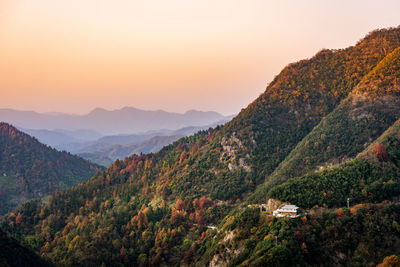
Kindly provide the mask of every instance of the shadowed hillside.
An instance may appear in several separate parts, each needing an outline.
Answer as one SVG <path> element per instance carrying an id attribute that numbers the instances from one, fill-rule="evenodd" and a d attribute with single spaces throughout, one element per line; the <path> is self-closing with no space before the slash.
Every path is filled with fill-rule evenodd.
<path id="1" fill-rule="evenodd" d="M 90 163 L 82 158 L 63 152 L 58 151 L 40 143 L 35 139 L 19 131 L 11 125 L 4 123 L 0 123 L 0 214 L 4 214 L 11 209 L 32 198 L 42 197 L 52 193 L 58 190 L 65 189 L 89 178 L 97 171 L 102 171 L 101 167 Z"/>
<path id="2" fill-rule="evenodd" d="M 4 267 L 10 267 L 14 266 L 16 267 L 20 266 L 29 267 L 52 266 L 51 264 L 42 259 L 34 252 L 27 248 L 22 246 L 14 239 L 8 236 L 7 234 L 0 230 L 0 265 Z"/>

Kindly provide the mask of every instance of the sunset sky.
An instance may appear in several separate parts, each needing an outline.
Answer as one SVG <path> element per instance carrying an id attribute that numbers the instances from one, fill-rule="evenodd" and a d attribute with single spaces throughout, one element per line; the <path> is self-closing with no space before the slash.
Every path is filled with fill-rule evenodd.
<path id="1" fill-rule="evenodd" d="M 323 48 L 343 48 L 354 44 L 372 29 L 400 25 L 400 0 L 320 1 L 267 1 L 203 0 L 199 1 L 181 0 L 140 1 L 122 0 L 0 0 L 0 108 L 11 108 L 44 112 L 57 111 L 72 113 L 85 113 L 96 107 L 114 109 L 129 106 L 145 109 L 164 109 L 168 111 L 184 112 L 189 109 L 213 110 L 226 114 L 237 113 L 264 91 L 267 84 L 288 63 L 310 57 Z"/>

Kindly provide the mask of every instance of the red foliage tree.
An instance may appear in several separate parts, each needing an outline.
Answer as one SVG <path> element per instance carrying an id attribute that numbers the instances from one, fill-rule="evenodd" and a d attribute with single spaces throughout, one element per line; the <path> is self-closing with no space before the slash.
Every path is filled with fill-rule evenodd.
<path id="1" fill-rule="evenodd" d="M 131 223 L 132 225 L 136 225 L 140 230 L 146 228 L 148 225 L 148 219 L 146 213 L 139 211 L 138 214 L 131 219 Z"/>
<path id="2" fill-rule="evenodd" d="M 22 215 L 23 214 L 19 213 L 18 214 L 16 217 L 15 221 L 16 225 L 20 225 L 22 221 L 23 217 L 22 219 Z"/>
<path id="3" fill-rule="evenodd" d="M 384 145 L 383 144 L 375 143 L 374 148 L 374 153 L 377 159 L 379 159 L 381 161 L 388 161 L 389 157 L 388 153 Z"/>
<path id="4" fill-rule="evenodd" d="M 194 198 L 194 205 L 196 209 L 200 209 L 200 201 L 197 197 L 195 200 Z"/>
<path id="5" fill-rule="evenodd" d="M 206 232 L 203 232 L 201 235 L 200 240 L 203 240 L 205 238 L 206 234 Z"/>
<path id="6" fill-rule="evenodd" d="M 205 220 L 202 215 L 201 215 L 199 211 L 198 210 L 195 214 L 196 221 L 198 225 L 203 225 L 205 224 Z"/>
<path id="7" fill-rule="evenodd" d="M 178 198 L 175 204 L 175 208 L 178 210 L 185 210 L 185 201 L 183 201 L 179 198 Z"/>
<path id="8" fill-rule="evenodd" d="M 201 210 L 210 206 L 213 205 L 213 201 L 209 199 L 206 198 L 208 197 L 203 196 L 202 198 L 201 196 L 200 203 L 200 210 Z"/>
<path id="9" fill-rule="evenodd" d="M 336 217 L 338 218 L 342 218 L 344 216 L 344 212 L 343 209 L 339 208 L 340 209 L 336 210 Z"/>

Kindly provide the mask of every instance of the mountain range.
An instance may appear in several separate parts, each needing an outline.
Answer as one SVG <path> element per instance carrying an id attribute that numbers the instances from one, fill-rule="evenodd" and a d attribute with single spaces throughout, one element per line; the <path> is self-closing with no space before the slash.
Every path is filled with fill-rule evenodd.
<path id="1" fill-rule="evenodd" d="M 15 125 L 20 128 L 38 130 L 46 129 L 49 130 L 60 129 L 69 131 L 69 136 L 76 131 L 88 130 L 96 132 L 86 132 L 86 135 L 79 135 L 79 139 L 89 138 L 92 139 L 99 133 L 103 135 L 131 134 L 142 133 L 147 131 L 167 129 L 174 130 L 189 126 L 202 126 L 214 123 L 224 119 L 226 117 L 216 112 L 206 112 L 194 110 L 190 110 L 182 114 L 180 113 L 167 112 L 162 110 L 151 111 L 143 110 L 131 107 L 124 107 L 124 108 L 113 110 L 107 110 L 100 108 L 96 108 L 87 114 L 81 115 L 76 115 L 61 113 L 39 113 L 32 111 L 22 111 L 10 109 L 0 109 L 0 120 Z M 67 132 L 60 132 L 65 134 Z"/>
<path id="2" fill-rule="evenodd" d="M 142 141 L 135 143 L 123 145 L 106 145 L 102 148 L 94 144 L 95 149 L 91 152 L 81 152 L 77 154 L 84 158 L 96 163 L 104 166 L 108 166 L 112 164 L 115 160 L 119 159 L 123 159 L 133 154 L 150 153 L 158 152 L 163 147 L 170 144 L 179 139 L 183 137 L 183 135 L 170 135 L 166 136 L 154 136 Z M 84 150 L 89 150 L 94 146 L 92 146 L 81 149 Z"/>
<path id="3" fill-rule="evenodd" d="M 265 92 L 251 103 L 229 122 L 179 139 L 156 153 L 134 155 L 116 161 L 104 171 L 96 173 L 91 179 L 69 189 L 57 192 L 47 199 L 30 201 L 2 218 L 1 228 L 22 243 L 56 265 L 67 266 L 353 266 L 375 266 L 381 262 L 400 261 L 400 217 L 400 27 L 373 31 L 353 46 L 343 49 L 320 51 L 312 58 L 287 65 L 266 88 Z M 298 205 L 302 211 L 297 218 L 274 218 L 272 211 L 287 203 Z"/>
<path id="4" fill-rule="evenodd" d="M 105 136 L 93 130 L 77 130 L 71 131 L 59 129 L 52 130 L 46 129 L 28 129 L 20 127 L 18 129 L 25 133 L 26 133 L 38 139 L 40 142 L 58 149 L 69 151 L 69 146 L 73 147 L 73 145 L 80 146 L 80 145 L 89 142 L 93 142 Z"/>
<path id="5" fill-rule="evenodd" d="M 41 142 L 62 151 L 66 151 L 80 156 L 100 165 L 107 166 L 117 159 L 122 159 L 133 154 L 148 153 L 157 152 L 164 146 L 168 145 L 182 137 L 194 134 L 196 132 L 223 124 L 230 120 L 234 116 L 228 116 L 223 119 L 207 125 L 201 126 L 188 126 L 175 130 L 162 129 L 149 131 L 137 134 L 124 134 L 104 136 L 92 130 L 77 130 L 73 131 L 61 130 L 43 130 L 25 129 L 21 128 L 20 130 L 30 135 L 35 137 Z"/>

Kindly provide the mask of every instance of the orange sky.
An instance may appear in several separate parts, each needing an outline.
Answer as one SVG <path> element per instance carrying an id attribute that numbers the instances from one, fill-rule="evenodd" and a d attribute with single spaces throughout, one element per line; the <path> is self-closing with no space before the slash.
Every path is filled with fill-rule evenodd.
<path id="1" fill-rule="evenodd" d="M 266 84 L 288 63 L 311 56 L 322 48 L 342 48 L 353 44 L 372 29 L 400 25 L 400 1 L 370 1 L 366 0 L 352 1 L 298 1 L 266 1 L 204 0 L 200 1 L 180 0 L 140 1 L 120 0 L 0 0 L 0 108 L 10 108 L 41 111 L 60 111 L 72 113 L 84 113 L 96 107 L 113 109 L 125 106 L 183 112 L 189 109 L 215 110 L 225 114 L 236 113 L 264 91 Z"/>

